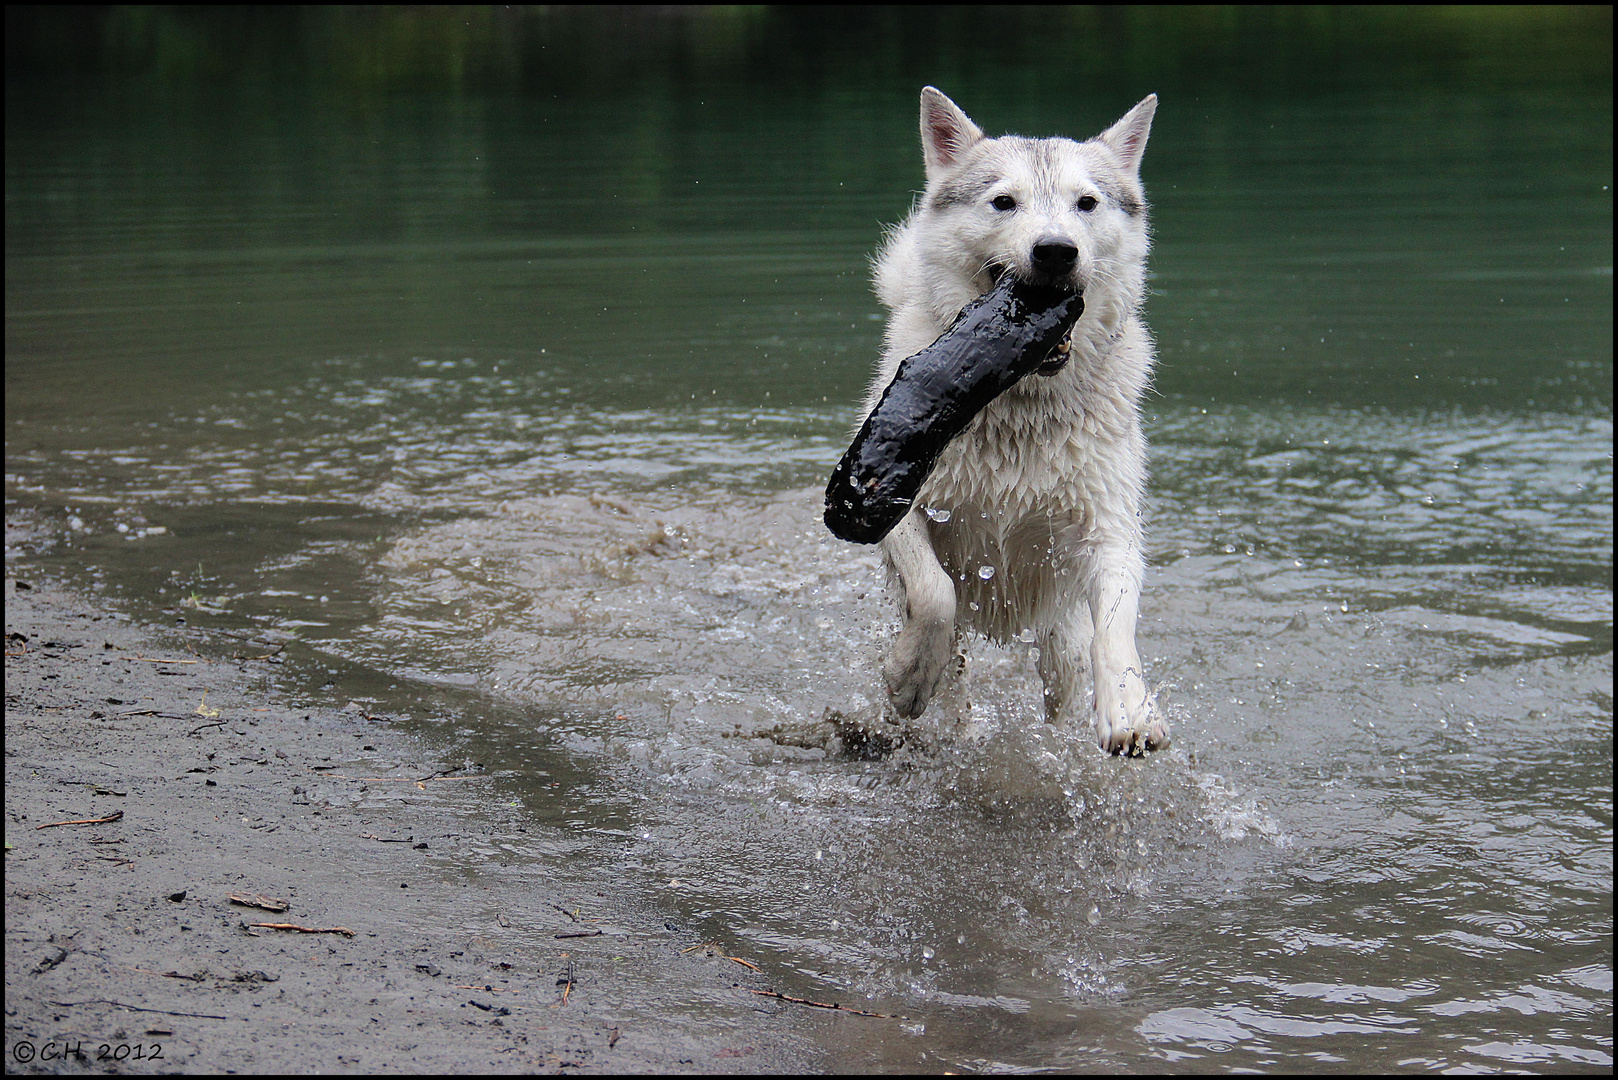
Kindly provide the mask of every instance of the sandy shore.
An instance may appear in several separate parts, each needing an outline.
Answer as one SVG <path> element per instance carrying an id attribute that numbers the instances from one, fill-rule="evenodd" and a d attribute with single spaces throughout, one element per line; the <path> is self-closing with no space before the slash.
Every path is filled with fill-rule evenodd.
<path id="1" fill-rule="evenodd" d="M 509 858 L 541 830 L 477 768 L 425 760 L 415 741 L 358 708 L 320 710 L 288 703 L 289 675 L 299 662 L 250 643 L 135 624 L 9 564 L 5 581 L 6 1071 L 230 1072 L 403 1071 L 775 1072 L 814 1068 L 815 1036 L 840 1017 L 759 996 L 768 976 L 712 951 L 649 905 L 529 859 Z M 283 912 L 239 905 L 230 896 L 285 901 Z"/>

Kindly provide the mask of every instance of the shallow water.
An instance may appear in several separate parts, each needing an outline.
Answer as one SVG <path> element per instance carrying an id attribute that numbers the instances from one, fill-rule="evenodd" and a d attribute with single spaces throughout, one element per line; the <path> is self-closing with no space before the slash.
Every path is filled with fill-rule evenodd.
<path id="1" fill-rule="evenodd" d="M 821 484 L 842 449 L 881 329 L 863 261 L 916 182 L 909 87 L 817 102 L 706 94 L 657 99 L 658 125 L 618 101 L 412 99 L 361 109 L 165 99 L 17 115 L 7 94 L 7 512 L 54 531 L 38 561 L 188 622 L 296 637 L 366 678 L 339 688 L 417 724 L 450 760 L 477 759 L 559 839 L 513 857 L 575 860 L 758 964 L 788 993 L 861 1004 L 906 1020 L 836 1018 L 825 1066 L 843 1069 L 1563 1069 L 1611 1067 L 1612 541 L 1610 93 L 1572 109 L 1536 93 L 1424 93 L 1165 102 L 1146 167 L 1158 238 L 1149 318 L 1162 343 L 1141 649 L 1174 725 L 1175 747 L 1144 762 L 1104 759 L 1085 735 L 1043 727 L 1030 649 L 973 644 L 968 681 L 880 760 L 842 754 L 833 718 L 878 718 L 880 648 L 897 625 L 873 551 L 837 542 L 819 524 Z M 1059 116 L 950 88 L 987 126 L 1088 133 L 1129 105 L 1122 99 Z M 838 147 L 794 172 L 785 147 Z"/>

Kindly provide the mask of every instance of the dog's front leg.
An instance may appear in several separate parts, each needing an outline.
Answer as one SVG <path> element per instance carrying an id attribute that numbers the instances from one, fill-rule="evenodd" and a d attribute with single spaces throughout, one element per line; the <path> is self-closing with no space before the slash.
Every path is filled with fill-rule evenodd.
<path id="1" fill-rule="evenodd" d="M 1087 639 L 1084 610 L 1081 602 L 1060 619 L 1040 640 L 1036 667 L 1041 679 L 1047 724 L 1062 725 L 1066 723 L 1064 712 L 1078 697 L 1084 668 L 1083 647 Z"/>
<path id="2" fill-rule="evenodd" d="M 912 510 L 882 541 L 882 548 L 899 581 L 904 603 L 904 623 L 882 668 L 890 699 L 900 716 L 908 719 L 920 716 L 942 682 L 952 654 L 956 604 L 955 585 L 939 563 L 920 512 Z"/>
<path id="3" fill-rule="evenodd" d="M 1170 739 L 1168 727 L 1159 714 L 1153 696 L 1148 692 L 1135 640 L 1140 582 L 1139 572 L 1126 556 L 1100 568 L 1093 578 L 1090 598 L 1094 629 L 1091 649 L 1097 741 L 1105 752 L 1136 755 L 1168 746 Z"/>

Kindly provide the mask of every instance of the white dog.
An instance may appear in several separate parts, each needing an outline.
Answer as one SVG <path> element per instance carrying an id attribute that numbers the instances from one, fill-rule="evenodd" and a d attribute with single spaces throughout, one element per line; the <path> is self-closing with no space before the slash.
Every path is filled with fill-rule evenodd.
<path id="1" fill-rule="evenodd" d="M 1072 332 L 1068 362 L 1056 373 L 1029 375 L 987 406 L 944 452 L 909 513 L 881 543 L 904 600 L 904 624 L 882 669 L 893 705 L 904 718 L 919 716 L 940 687 L 952 660 L 958 626 L 999 641 L 1036 640 L 1047 716 L 1055 724 L 1080 706 L 1086 643 L 1093 677 L 1093 721 L 1099 745 L 1108 752 L 1136 754 L 1168 745 L 1169 734 L 1146 684 L 1134 637 L 1143 571 L 1141 508 L 1148 464 L 1138 405 L 1154 364 L 1153 342 L 1140 316 L 1149 235 L 1139 167 L 1156 107 L 1156 95 L 1147 97 L 1098 138 L 1081 143 L 1064 138 L 987 137 L 947 96 L 929 86 L 921 93 L 921 130 L 927 187 L 907 221 L 891 231 L 875 266 L 875 288 L 889 315 L 883 356 L 865 404 L 869 414 L 904 359 L 934 342 L 970 300 L 988 291 L 999 273 L 1070 284 L 1083 295 L 1084 312 Z"/>

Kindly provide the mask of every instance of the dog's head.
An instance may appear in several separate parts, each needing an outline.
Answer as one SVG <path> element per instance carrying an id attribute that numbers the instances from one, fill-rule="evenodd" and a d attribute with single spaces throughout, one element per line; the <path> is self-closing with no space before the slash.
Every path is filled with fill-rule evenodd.
<path id="1" fill-rule="evenodd" d="M 1156 95 L 1149 95 L 1104 133 L 1084 143 L 1062 138 L 986 137 L 981 129 L 943 93 L 928 86 L 921 93 L 921 133 L 928 186 L 919 213 L 928 232 L 928 251 L 972 278 L 977 292 L 986 291 L 1000 273 L 1011 272 L 1030 282 L 1067 285 L 1080 292 L 1115 290 L 1126 308 L 1139 299 L 1148 240 L 1147 207 L 1138 171 L 1156 108 Z"/>

